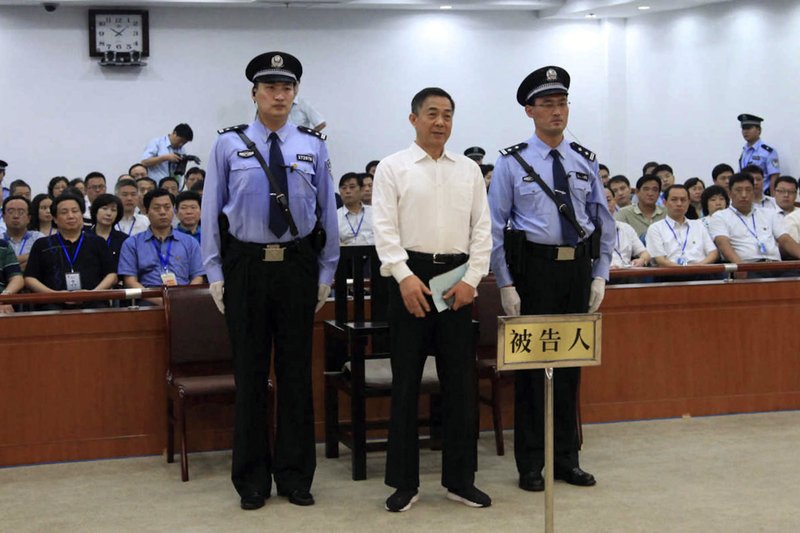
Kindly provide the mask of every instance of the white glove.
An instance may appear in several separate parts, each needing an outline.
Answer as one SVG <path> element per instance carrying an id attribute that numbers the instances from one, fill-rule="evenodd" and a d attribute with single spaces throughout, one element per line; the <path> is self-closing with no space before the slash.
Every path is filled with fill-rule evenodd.
<path id="1" fill-rule="evenodd" d="M 520 316 L 521 300 L 514 286 L 509 286 L 500 288 L 501 304 L 506 316 Z"/>
<path id="2" fill-rule="evenodd" d="M 606 281 L 602 278 L 594 278 L 591 284 L 590 290 L 589 305 L 588 313 L 594 313 L 599 308 L 603 300 L 605 291 L 605 287 Z"/>
<path id="3" fill-rule="evenodd" d="M 224 314 L 225 312 L 225 306 L 223 302 L 224 286 L 224 281 L 218 281 L 210 283 L 209 289 L 215 304 L 221 313 Z"/>
<path id="4" fill-rule="evenodd" d="M 318 297 L 317 304 L 315 309 L 315 313 L 319 311 L 322 308 L 329 296 L 331 291 L 331 286 L 326 284 L 319 284 L 318 289 Z"/>

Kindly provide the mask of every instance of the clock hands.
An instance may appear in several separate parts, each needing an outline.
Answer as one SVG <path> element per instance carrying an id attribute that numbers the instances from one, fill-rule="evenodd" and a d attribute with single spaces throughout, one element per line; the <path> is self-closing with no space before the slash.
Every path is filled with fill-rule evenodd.
<path id="1" fill-rule="evenodd" d="M 116 31 L 113 27 L 108 28 L 118 37 L 121 36 L 124 31 L 129 28 L 129 26 L 125 26 L 120 31 Z"/>

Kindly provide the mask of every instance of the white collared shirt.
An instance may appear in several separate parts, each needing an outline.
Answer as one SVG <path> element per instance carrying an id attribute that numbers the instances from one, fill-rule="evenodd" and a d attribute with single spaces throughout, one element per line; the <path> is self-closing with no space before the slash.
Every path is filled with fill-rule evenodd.
<path id="1" fill-rule="evenodd" d="M 774 260 L 781 260 L 780 253 L 776 240 L 780 236 L 787 233 L 782 217 L 778 216 L 776 211 L 765 209 L 753 209 L 746 215 L 742 214 L 732 206 L 718 211 L 711 217 L 710 230 L 712 238 L 720 236 L 728 237 L 734 250 L 744 262 L 753 262 L 765 259 Z M 764 244 L 764 251 L 760 251 L 760 244 Z"/>
<path id="2" fill-rule="evenodd" d="M 616 238 L 612 255 L 611 264 L 611 268 L 630 267 L 633 258 L 641 255 L 646 249 L 631 225 L 624 222 L 615 221 L 616 231 Z"/>
<path id="3" fill-rule="evenodd" d="M 646 241 L 648 251 L 654 259 L 658 257 L 663 257 L 674 263 L 698 264 L 702 262 L 708 255 L 717 250 L 703 222 L 699 220 L 684 219 L 682 224 L 668 216 L 666 218 L 653 224 L 648 228 Z M 681 257 L 685 261 L 678 261 Z"/>
<path id="4" fill-rule="evenodd" d="M 129 237 L 146 231 L 149 227 L 150 223 L 147 216 L 138 213 L 129 218 L 122 218 L 119 223 L 114 226 L 118 231 L 124 232 Z"/>
<path id="5" fill-rule="evenodd" d="M 340 244 L 344 246 L 349 245 L 373 245 L 374 243 L 372 207 L 362 204 L 359 213 L 353 213 L 349 211 L 347 207 L 343 206 L 337 209 L 337 214 Z"/>
<path id="6" fill-rule="evenodd" d="M 456 254 L 461 253 L 469 254 L 468 268 L 463 280 L 474 288 L 488 272 L 492 243 L 490 218 L 485 185 L 479 166 L 472 160 L 462 155 L 446 150 L 437 161 L 432 158 L 415 142 L 410 147 L 382 159 L 376 170 L 373 193 L 373 227 L 377 251 L 382 263 L 381 272 L 383 276 L 393 276 L 399 282 L 413 273 L 406 264 L 408 257 L 406 250 L 428 253 Z"/>
<path id="7" fill-rule="evenodd" d="M 774 197 L 768 196 L 763 196 L 761 200 L 757 200 L 753 202 L 753 207 L 758 208 L 767 209 L 775 211 L 779 211 L 779 206 L 778 208 L 777 202 Z"/>

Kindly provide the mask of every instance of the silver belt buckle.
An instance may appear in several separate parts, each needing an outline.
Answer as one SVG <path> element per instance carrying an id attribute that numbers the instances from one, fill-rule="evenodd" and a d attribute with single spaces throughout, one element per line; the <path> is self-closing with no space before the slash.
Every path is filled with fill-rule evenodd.
<path id="1" fill-rule="evenodd" d="M 271 245 L 267 245 L 263 248 L 264 252 L 264 256 L 262 261 L 267 262 L 280 262 L 284 261 L 284 253 L 285 249 L 279 245 L 275 244 Z"/>
<path id="2" fill-rule="evenodd" d="M 443 254 L 432 254 L 433 258 L 433 264 L 445 264 L 445 262 L 444 261 L 440 261 L 436 258 L 439 258 L 437 257 Z"/>
<path id="3" fill-rule="evenodd" d="M 556 261 L 570 261 L 575 259 L 575 248 L 571 247 L 565 247 L 557 247 L 557 254 Z"/>

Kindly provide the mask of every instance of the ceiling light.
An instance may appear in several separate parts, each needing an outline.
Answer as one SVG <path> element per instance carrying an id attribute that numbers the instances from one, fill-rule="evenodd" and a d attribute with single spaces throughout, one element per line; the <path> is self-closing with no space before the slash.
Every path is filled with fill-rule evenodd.
<path id="1" fill-rule="evenodd" d="M 640 5 L 642 6 L 638 6 L 638 10 L 642 11 L 649 10 L 651 7 L 648 5 Z"/>
<path id="2" fill-rule="evenodd" d="M 448 10 L 452 9 L 452 6 L 450 5 L 441 5 L 440 8 L 442 10 Z"/>
<path id="3" fill-rule="evenodd" d="M 594 13 L 590 13 L 586 15 L 586 18 L 597 18 L 597 15 Z"/>

